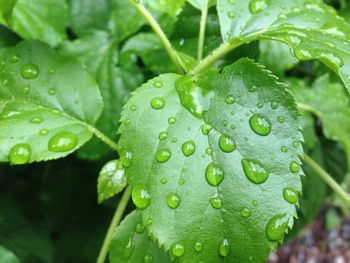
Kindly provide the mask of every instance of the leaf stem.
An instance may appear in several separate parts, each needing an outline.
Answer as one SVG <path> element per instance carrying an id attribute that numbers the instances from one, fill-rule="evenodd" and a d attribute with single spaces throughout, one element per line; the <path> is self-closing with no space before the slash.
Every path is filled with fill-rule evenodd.
<path id="1" fill-rule="evenodd" d="M 82 124 L 86 126 L 94 135 L 107 145 L 117 152 L 119 151 L 119 149 L 118 144 L 111 139 L 106 135 L 99 130 L 93 126 L 82 122 Z"/>
<path id="2" fill-rule="evenodd" d="M 104 263 L 106 259 L 113 234 L 115 229 L 119 223 L 124 213 L 130 198 L 131 194 L 131 189 L 129 186 L 124 192 L 122 197 L 118 205 L 115 213 L 109 227 L 102 246 L 97 260 L 96 263 Z"/>
<path id="3" fill-rule="evenodd" d="M 309 156 L 306 154 L 304 154 L 304 162 L 318 174 L 334 192 L 350 207 L 350 195 L 346 192 L 342 188 L 330 175 Z"/>
<path id="4" fill-rule="evenodd" d="M 192 75 L 196 75 L 206 70 L 218 60 L 225 55 L 231 51 L 244 43 L 241 39 L 237 38 L 235 38 L 228 42 L 222 44 L 216 49 L 208 56 L 199 62 L 197 66 L 189 73 Z"/>
<path id="5" fill-rule="evenodd" d="M 147 21 L 159 38 L 168 54 L 170 58 L 176 67 L 178 72 L 179 73 L 183 73 L 185 70 L 179 61 L 179 58 L 176 52 L 176 51 L 160 26 L 150 12 L 141 4 L 134 0 L 129 0 Z"/>
<path id="6" fill-rule="evenodd" d="M 201 17 L 200 26 L 199 38 L 198 47 L 198 52 L 197 57 L 198 61 L 202 60 L 203 56 L 204 46 L 205 37 L 206 25 L 208 14 L 208 1 L 210 0 L 204 0 L 204 8 L 202 9 L 202 13 Z"/>

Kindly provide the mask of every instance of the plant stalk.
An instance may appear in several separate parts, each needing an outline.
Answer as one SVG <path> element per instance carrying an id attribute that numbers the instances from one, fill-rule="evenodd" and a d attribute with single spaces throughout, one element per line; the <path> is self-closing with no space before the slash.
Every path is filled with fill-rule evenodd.
<path id="1" fill-rule="evenodd" d="M 332 178 L 330 174 L 329 174 L 320 166 L 309 156 L 306 154 L 304 154 L 304 162 L 318 174 L 333 191 L 350 207 L 350 195 Z"/>
<path id="2" fill-rule="evenodd" d="M 202 9 L 202 13 L 201 17 L 200 26 L 199 38 L 198 47 L 198 52 L 197 57 L 198 61 L 202 60 L 204 51 L 205 34 L 206 28 L 206 24 L 208 16 L 208 1 L 210 0 L 205 0 L 204 4 L 204 8 Z"/>
<path id="3" fill-rule="evenodd" d="M 96 263 L 104 263 L 106 259 L 113 234 L 115 229 L 118 225 L 124 213 L 130 198 L 131 194 L 131 189 L 129 186 L 124 192 L 122 197 L 118 205 L 115 213 L 109 227 L 102 246 L 97 260 Z"/>
<path id="4" fill-rule="evenodd" d="M 119 148 L 117 143 L 112 140 L 107 136 L 99 130 L 93 126 L 87 124 L 83 122 L 81 123 L 86 126 L 93 134 L 107 145 L 117 152 L 119 151 Z"/>
<path id="5" fill-rule="evenodd" d="M 177 54 L 176 51 L 156 20 L 155 19 L 149 11 L 142 5 L 136 1 L 134 0 L 129 0 L 147 21 L 162 43 L 170 58 L 176 67 L 178 72 L 178 73 L 182 74 L 185 70 L 182 66 L 180 62 Z"/>

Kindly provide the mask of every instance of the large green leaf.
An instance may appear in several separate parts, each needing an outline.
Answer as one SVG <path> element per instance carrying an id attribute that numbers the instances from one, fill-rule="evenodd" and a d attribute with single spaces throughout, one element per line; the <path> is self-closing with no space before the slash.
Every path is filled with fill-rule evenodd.
<path id="1" fill-rule="evenodd" d="M 23 38 L 28 39 L 40 40 L 49 44 L 55 46 L 67 37 L 65 31 L 68 24 L 68 8 L 65 1 L 47 0 L 17 0 L 12 12 L 12 16 L 8 18 L 9 22 L 4 25 L 9 27 Z"/>
<path id="2" fill-rule="evenodd" d="M 216 0 L 186 0 L 190 3 L 195 7 L 201 10 L 202 10 L 209 7 L 214 5 L 216 4 Z"/>
<path id="3" fill-rule="evenodd" d="M 223 69 L 222 73 L 210 71 L 193 79 L 173 74 L 164 74 L 150 81 L 137 90 L 126 106 L 122 116 L 120 146 L 122 150 L 121 159 L 124 165 L 127 178 L 133 189 L 132 193 L 133 201 L 141 212 L 144 223 L 149 223 L 148 229 L 167 250 L 171 250 L 173 256 L 178 256 L 180 262 L 261 262 L 266 259 L 270 249 L 282 240 L 287 227 L 292 225 L 298 193 L 301 187 L 299 175 L 301 174 L 299 155 L 303 153 L 299 141 L 303 138 L 298 129 L 298 113 L 293 97 L 270 73 L 248 59 L 243 59 Z"/>
<path id="4" fill-rule="evenodd" d="M 175 0 L 177 1 L 171 0 L 143 0 L 143 2 L 147 3 L 149 6 L 155 10 L 166 13 L 172 16 L 176 16 L 177 15 L 181 12 L 182 8 L 186 1 L 187 0 Z"/>
<path id="5" fill-rule="evenodd" d="M 12 14 L 14 6 L 15 6 L 17 0 L 0 0 L 0 14 L 5 20 L 9 20 Z"/>
<path id="6" fill-rule="evenodd" d="M 110 263 L 122 263 L 126 262 L 135 263 L 151 262 L 156 263 L 168 263 L 172 262 L 169 255 L 162 250 L 158 245 L 148 237 L 145 225 L 143 224 L 140 216 L 138 212 L 134 211 L 126 217 L 120 225 L 116 229 L 113 236 L 110 247 Z"/>
<path id="7" fill-rule="evenodd" d="M 287 0 L 256 0 L 244 1 L 218 0 L 218 10 L 221 26 L 222 36 L 225 42 L 248 42 L 260 39 L 267 39 L 280 41 L 286 43 L 291 47 L 296 58 L 300 60 L 305 60 L 318 59 L 335 71 L 341 78 L 350 91 L 350 44 L 349 40 L 350 32 L 350 28 L 343 18 L 336 15 L 336 11 L 331 7 L 326 5 L 320 0 L 297 0 L 293 1 Z"/>
<path id="8" fill-rule="evenodd" d="M 16 255 L 4 247 L 0 245 L 0 262 L 5 263 L 21 263 L 21 262 L 16 256 Z"/>
<path id="9" fill-rule="evenodd" d="M 20 164 L 63 157 L 77 149 L 90 139 L 92 135 L 90 131 L 91 125 L 95 123 L 101 114 L 102 106 L 101 96 L 95 81 L 84 71 L 79 63 L 72 59 L 61 55 L 51 49 L 46 45 L 35 42 L 23 42 L 1 54 L 1 68 L 0 77 L 1 81 L 0 92 L 0 161 L 10 161 L 14 164 Z"/>
<path id="10" fill-rule="evenodd" d="M 329 139 L 338 140 L 342 145 L 348 156 L 348 167 L 350 167 L 350 139 L 349 135 L 350 125 L 350 108 L 349 106 L 350 100 L 343 86 L 339 83 L 330 81 L 329 75 L 324 75 L 316 80 L 310 88 L 306 85 L 301 85 L 300 82 L 293 86 L 293 91 L 300 102 L 316 115 L 322 122 L 325 134 Z"/>

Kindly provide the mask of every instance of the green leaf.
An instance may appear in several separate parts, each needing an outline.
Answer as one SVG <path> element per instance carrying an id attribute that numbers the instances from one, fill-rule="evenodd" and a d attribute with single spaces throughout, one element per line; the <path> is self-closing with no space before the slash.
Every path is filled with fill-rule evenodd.
<path id="1" fill-rule="evenodd" d="M 21 263 L 21 262 L 14 253 L 10 251 L 4 247 L 0 245 L 0 262 L 5 263 Z"/>
<path id="2" fill-rule="evenodd" d="M 174 17 L 178 15 L 181 11 L 186 1 L 187 0 L 176 0 L 178 1 L 170 0 L 143 0 L 143 2 L 147 3 L 150 7 L 157 11 L 163 12 L 168 14 Z"/>
<path id="3" fill-rule="evenodd" d="M 216 0 L 188 0 L 188 2 L 192 4 L 192 5 L 198 9 L 202 10 L 202 9 L 210 7 L 215 5 L 216 4 Z"/>
<path id="4" fill-rule="evenodd" d="M 20 41 L 19 37 L 6 28 L 0 25 L 0 50 L 3 49 L 9 48 L 13 46 L 19 42 Z"/>
<path id="5" fill-rule="evenodd" d="M 80 147 L 92 137 L 90 129 L 100 116 L 102 108 L 102 102 L 99 90 L 94 80 L 84 71 L 79 63 L 72 59 L 61 55 L 54 51 L 44 44 L 33 42 L 23 42 L 2 54 L 0 59 L 2 69 L 0 73 L 1 84 L 0 95 L 0 161 L 11 161 L 14 165 L 59 158 L 67 155 Z"/>
<path id="6" fill-rule="evenodd" d="M 121 192 L 125 187 L 127 183 L 124 172 L 123 166 L 121 162 L 117 160 L 112 160 L 105 164 L 100 173 L 98 180 L 98 202 L 101 203 L 106 200 Z"/>
<path id="7" fill-rule="evenodd" d="M 348 133 L 350 129 L 350 110 L 349 106 L 350 100 L 347 93 L 341 84 L 330 80 L 329 75 L 324 75 L 316 80 L 311 87 L 296 85 L 293 86 L 293 91 L 299 102 L 303 104 L 302 106 L 306 106 L 308 110 L 312 112 L 321 120 L 326 137 L 330 139 L 339 141 L 348 155 L 348 167 L 350 167 L 350 139 Z"/>
<path id="8" fill-rule="evenodd" d="M 310 1 L 308 0 L 298 0 L 294 1 L 284 0 L 262 0 L 236 1 L 218 0 L 218 11 L 220 20 L 222 37 L 226 43 L 238 38 L 240 42 L 247 42 L 262 39 L 276 40 L 288 44 L 292 49 L 295 57 L 301 60 L 319 59 L 321 61 L 337 73 L 350 91 L 350 44 L 349 40 L 350 32 L 350 28 L 343 18 L 337 16 L 336 11 L 331 7 L 324 4 L 319 0 Z"/>
<path id="9" fill-rule="evenodd" d="M 164 74 L 150 81 L 137 90 L 126 106 L 122 116 L 123 124 L 120 129 L 121 137 L 119 143 L 122 150 L 121 157 L 129 184 L 131 184 L 133 201 L 140 211 L 144 222 L 152 223 L 147 228 L 167 250 L 171 250 L 172 256 L 178 256 L 180 262 L 263 262 L 268 255 L 270 248 L 282 241 L 284 233 L 293 223 L 298 193 L 301 187 L 299 175 L 301 173 L 299 156 L 303 152 L 299 141 L 303 138 L 298 130 L 298 112 L 293 98 L 283 85 L 277 82 L 275 77 L 258 65 L 247 59 L 243 59 L 223 69 L 222 73 L 210 71 L 193 79 L 173 74 Z"/>
<path id="10" fill-rule="evenodd" d="M 162 250 L 158 245 L 149 238 L 145 226 L 141 223 L 141 218 L 138 212 L 134 211 L 125 218 L 121 224 L 117 228 L 114 233 L 111 243 L 110 248 L 110 263 L 120 263 L 129 262 L 131 263 L 142 262 L 165 263 L 172 262 L 169 255 Z"/>
<path id="11" fill-rule="evenodd" d="M 8 21 L 12 15 L 13 9 L 17 1 L 18 0 L 0 0 L 0 13 L 3 17 L 4 19 Z"/>
<path id="12" fill-rule="evenodd" d="M 68 22 L 68 8 L 65 1 L 47 0 L 17 0 L 13 10 L 12 16 L 9 23 L 4 25 L 11 27 L 10 28 L 23 38 L 33 40 L 39 40 L 47 43 L 52 46 L 55 46 L 67 37 L 65 32 Z"/>

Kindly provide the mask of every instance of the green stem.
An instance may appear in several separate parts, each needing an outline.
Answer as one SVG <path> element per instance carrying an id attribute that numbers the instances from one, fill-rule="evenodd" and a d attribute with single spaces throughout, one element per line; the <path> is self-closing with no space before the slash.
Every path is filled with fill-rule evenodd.
<path id="1" fill-rule="evenodd" d="M 197 66 L 189 73 L 192 75 L 197 75 L 211 67 L 215 62 L 225 55 L 231 51 L 244 43 L 244 42 L 237 38 L 235 38 L 228 42 L 222 44 L 208 56 L 199 62 Z"/>
<path id="2" fill-rule="evenodd" d="M 112 140 L 107 136 L 99 130 L 93 126 L 82 122 L 82 124 L 86 126 L 93 134 L 107 145 L 109 146 L 114 150 L 118 152 L 119 150 L 118 144 Z"/>
<path id="3" fill-rule="evenodd" d="M 186 70 L 182 68 L 182 67 L 175 49 L 173 47 L 169 40 L 155 19 L 147 9 L 142 5 L 138 3 L 134 0 L 129 0 L 141 14 L 147 21 L 159 38 L 168 54 L 170 58 L 176 67 L 178 72 L 182 73 Z"/>
<path id="4" fill-rule="evenodd" d="M 203 54 L 205 38 L 206 25 L 208 14 L 208 0 L 205 0 L 204 4 L 204 8 L 202 9 L 202 13 L 201 17 L 200 26 L 199 38 L 198 47 L 198 52 L 197 57 L 198 61 L 202 60 L 203 56 Z"/>
<path id="5" fill-rule="evenodd" d="M 124 213 L 130 198 L 131 194 L 131 189 L 129 186 L 124 192 L 122 197 L 119 203 L 115 213 L 109 227 L 106 235 L 96 263 L 104 263 L 106 259 L 109 249 L 109 248 L 114 231 L 119 223 Z"/>
<path id="6" fill-rule="evenodd" d="M 317 173 L 340 198 L 350 207 L 350 195 L 346 192 L 342 188 L 325 170 L 314 161 L 311 157 L 306 154 L 304 154 L 304 162 Z"/>
<path id="7" fill-rule="evenodd" d="M 318 115 L 317 113 L 311 106 L 301 103 L 298 102 L 297 105 L 297 107 L 301 110 L 317 115 Z"/>

